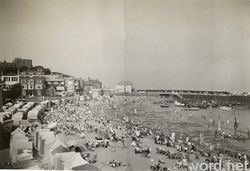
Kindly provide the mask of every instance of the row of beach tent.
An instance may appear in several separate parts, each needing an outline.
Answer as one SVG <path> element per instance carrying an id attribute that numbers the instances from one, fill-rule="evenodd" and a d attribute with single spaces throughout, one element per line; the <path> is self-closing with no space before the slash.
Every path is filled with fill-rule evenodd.
<path id="1" fill-rule="evenodd" d="M 34 148 L 36 148 L 38 152 L 39 155 L 43 157 L 42 163 L 47 165 L 47 169 L 60 170 L 98 170 L 98 168 L 90 164 L 85 160 L 84 160 L 79 152 L 73 152 L 69 150 L 69 146 L 73 145 L 72 144 L 72 140 L 69 140 L 69 142 L 65 142 L 64 138 L 60 137 L 56 137 L 53 131 L 50 131 L 50 129 L 42 129 L 38 128 L 35 132 L 34 144 Z"/>

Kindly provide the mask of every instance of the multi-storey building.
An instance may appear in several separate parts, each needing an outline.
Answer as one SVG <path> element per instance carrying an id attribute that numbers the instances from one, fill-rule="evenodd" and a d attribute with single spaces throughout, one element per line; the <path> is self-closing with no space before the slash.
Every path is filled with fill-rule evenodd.
<path id="1" fill-rule="evenodd" d="M 17 75 L 4 75 L 1 77 L 1 81 L 2 80 L 4 84 L 3 86 L 3 90 L 5 91 L 9 90 L 12 86 L 19 83 L 19 76 Z"/>
<path id="2" fill-rule="evenodd" d="M 55 75 L 54 74 L 52 75 L 44 75 L 45 79 L 45 83 L 50 86 L 54 88 L 56 92 L 57 91 L 65 91 L 65 83 L 64 79 L 62 75 L 57 75 L 59 74 Z"/>
<path id="3" fill-rule="evenodd" d="M 70 92 L 74 91 L 78 91 L 80 87 L 79 81 L 80 80 L 72 77 L 69 77 L 65 79 L 65 86 L 66 90 Z"/>
<path id="4" fill-rule="evenodd" d="M 120 81 L 115 87 L 115 91 L 118 93 L 132 93 L 133 89 L 133 83 L 130 81 Z"/>
<path id="5" fill-rule="evenodd" d="M 102 87 L 102 82 L 96 79 L 92 79 L 88 78 L 88 80 L 85 80 L 83 81 L 84 91 L 87 92 L 91 91 L 93 89 L 101 89 Z"/>
<path id="6" fill-rule="evenodd" d="M 13 62 L 11 63 L 13 63 L 18 67 L 24 67 L 31 68 L 32 66 L 32 60 L 28 59 L 16 58 L 14 58 Z"/>
<path id="7" fill-rule="evenodd" d="M 40 96 L 44 94 L 44 90 L 45 86 L 44 85 L 45 79 L 43 75 L 20 75 L 20 82 L 22 86 L 22 95 L 25 96 Z"/>

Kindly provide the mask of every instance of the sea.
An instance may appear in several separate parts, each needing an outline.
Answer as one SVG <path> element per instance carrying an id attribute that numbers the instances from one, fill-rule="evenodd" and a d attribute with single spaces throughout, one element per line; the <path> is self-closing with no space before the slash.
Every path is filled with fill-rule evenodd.
<path id="1" fill-rule="evenodd" d="M 162 108 L 159 102 L 162 102 L 162 98 L 152 97 L 146 97 L 144 98 L 137 98 L 133 101 L 120 106 L 118 114 L 119 114 L 123 117 L 127 117 L 134 122 L 149 128 L 156 128 L 170 134 L 174 132 L 179 138 L 183 138 L 188 136 L 190 140 L 197 141 L 198 138 L 202 136 L 204 138 L 204 142 L 209 144 L 214 145 L 219 143 L 220 146 L 250 155 L 250 139 L 245 139 L 245 140 L 233 138 L 227 139 L 227 141 L 218 141 L 218 139 L 215 135 L 215 131 L 218 127 L 219 121 L 220 123 L 221 132 L 232 135 L 234 134 L 234 129 L 235 117 L 239 123 L 239 129 L 238 129 L 242 136 L 247 137 L 250 129 L 250 109 L 246 108 L 237 108 L 230 110 L 224 111 L 219 108 L 215 108 L 201 109 L 197 111 L 187 111 L 182 109 L 184 108 L 177 107 L 173 104 L 168 108 Z M 212 121 L 213 124 L 209 126 L 209 120 Z"/>

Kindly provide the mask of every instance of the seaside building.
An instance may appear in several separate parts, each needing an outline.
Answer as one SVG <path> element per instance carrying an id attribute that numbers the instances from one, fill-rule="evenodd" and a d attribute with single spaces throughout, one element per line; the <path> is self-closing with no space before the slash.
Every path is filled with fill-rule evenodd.
<path id="1" fill-rule="evenodd" d="M 32 66 L 32 60 L 28 59 L 16 58 L 15 57 L 12 63 L 16 65 L 16 67 L 20 68 L 23 67 L 31 68 Z"/>
<path id="2" fill-rule="evenodd" d="M 102 88 L 102 95 L 105 96 L 110 96 L 111 92 L 109 88 Z"/>
<path id="3" fill-rule="evenodd" d="M 63 81 L 65 81 L 65 87 L 68 92 L 78 91 L 80 87 L 79 84 L 79 79 L 77 79 L 72 77 L 68 77 L 70 78 L 67 78 Z"/>
<path id="4" fill-rule="evenodd" d="M 44 94 L 45 82 L 45 77 L 42 75 L 20 75 L 20 82 L 22 86 L 22 95 L 25 96 L 42 96 Z"/>
<path id="5" fill-rule="evenodd" d="M 17 75 L 3 75 L 2 77 L 1 75 L 1 79 L 3 82 L 3 90 L 5 91 L 9 90 L 12 86 L 19 83 L 19 76 Z"/>
<path id="6" fill-rule="evenodd" d="M 94 97 L 94 99 L 100 97 L 102 94 L 102 90 L 100 89 L 91 89 L 90 93 L 93 99 Z"/>
<path id="7" fill-rule="evenodd" d="M 133 91 L 133 83 L 130 81 L 120 81 L 115 87 L 115 92 L 120 93 L 132 93 Z"/>
<path id="8" fill-rule="evenodd" d="M 5 61 L 0 61 L 0 68 L 1 70 L 9 67 L 15 67 L 15 64 L 11 62 L 7 62 L 4 60 Z"/>
<path id="9" fill-rule="evenodd" d="M 55 74 L 51 75 L 44 75 L 45 79 L 45 83 L 50 86 L 54 88 L 56 92 L 64 91 L 66 90 L 65 87 L 65 82 L 63 76 L 58 74 L 54 75 Z"/>
<path id="10" fill-rule="evenodd" d="M 102 82 L 97 79 L 94 79 L 88 78 L 88 80 L 84 80 L 83 83 L 84 88 L 84 92 L 88 92 L 92 90 L 93 89 L 101 89 L 102 87 Z"/>

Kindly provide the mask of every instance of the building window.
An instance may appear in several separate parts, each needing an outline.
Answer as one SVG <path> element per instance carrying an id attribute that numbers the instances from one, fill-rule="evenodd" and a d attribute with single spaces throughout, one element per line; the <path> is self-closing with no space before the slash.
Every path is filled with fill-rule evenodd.
<path id="1" fill-rule="evenodd" d="M 18 77 L 12 77 L 12 81 L 18 81 Z"/>
<path id="2" fill-rule="evenodd" d="M 27 90 L 27 85 L 22 85 L 22 88 L 25 90 Z"/>
<path id="3" fill-rule="evenodd" d="M 24 79 L 22 79 L 21 82 L 22 84 L 26 84 L 26 80 Z"/>
<path id="4" fill-rule="evenodd" d="M 35 89 L 42 89 L 42 84 L 36 84 L 35 87 Z"/>
<path id="5" fill-rule="evenodd" d="M 29 79 L 29 84 L 34 84 L 34 80 L 32 78 L 30 81 Z"/>
<path id="6" fill-rule="evenodd" d="M 33 84 L 29 84 L 31 85 L 28 85 L 28 89 L 34 89 L 34 88 Z"/>
<path id="7" fill-rule="evenodd" d="M 36 83 L 37 82 L 39 84 L 42 82 L 41 79 L 37 79 Z"/>
<path id="8" fill-rule="evenodd" d="M 10 81 L 10 78 L 8 77 L 4 77 L 4 81 Z"/>

